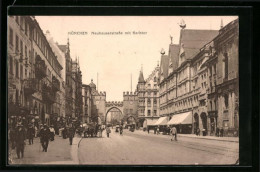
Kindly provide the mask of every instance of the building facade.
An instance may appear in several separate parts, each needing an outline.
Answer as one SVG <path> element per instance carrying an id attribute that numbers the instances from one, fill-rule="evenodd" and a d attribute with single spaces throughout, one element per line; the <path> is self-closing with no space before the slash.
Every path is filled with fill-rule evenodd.
<path id="1" fill-rule="evenodd" d="M 79 62 L 78 60 L 77 62 L 77 57 L 75 61 L 72 61 L 72 77 L 74 80 L 75 85 L 74 94 L 73 99 L 74 97 L 75 107 L 75 118 L 81 121 L 83 120 L 82 117 L 83 113 L 82 108 L 83 104 L 82 95 L 82 73 L 80 69 Z"/>
<path id="2" fill-rule="evenodd" d="M 83 100 L 82 106 L 83 104 L 82 109 L 82 115 L 81 119 L 82 123 L 89 123 L 91 118 L 91 112 L 92 104 L 92 100 L 91 89 L 89 85 L 83 84 L 82 87 L 82 102 Z"/>
<path id="3" fill-rule="evenodd" d="M 235 133 L 238 129 L 238 42 L 238 22 L 234 21 L 219 30 L 187 30 L 183 28 L 180 33 L 180 40 L 179 45 L 170 44 L 168 56 L 162 52 L 160 70 L 160 116 L 167 116 L 169 121 L 172 119 L 177 119 L 177 117 L 186 115 L 190 122 L 183 124 L 176 124 L 173 120 L 167 124 L 175 124 L 179 133 L 195 133 L 199 131 L 204 135 L 216 135 L 216 132 L 223 128 L 225 133 Z"/>
<path id="4" fill-rule="evenodd" d="M 217 103 L 214 105 L 214 101 L 210 101 L 210 110 L 214 112 L 213 106 L 217 107 L 217 115 L 213 115 L 210 119 L 215 123 L 218 128 L 223 128 L 225 136 L 237 136 L 239 128 L 239 75 L 238 64 L 239 58 L 238 59 L 239 38 L 239 29 L 238 18 L 220 29 L 217 37 L 213 41 L 215 47 L 211 48 L 213 52 L 211 58 L 217 60 L 216 67 L 209 69 L 209 82 L 212 83 L 212 78 L 214 78 L 214 83 L 216 79 L 215 93 L 216 91 Z M 209 89 L 214 89 L 214 85 L 211 88 L 209 84 Z M 212 104 L 212 110 L 211 107 L 211 102 Z M 209 66 L 211 66 L 209 62 Z"/>
<path id="5" fill-rule="evenodd" d="M 61 85 L 62 82 L 61 71 L 63 67 L 58 60 L 57 56 L 53 51 L 46 37 L 35 18 L 32 16 L 8 16 L 8 100 L 10 120 L 12 121 L 19 120 L 27 120 L 23 122 L 26 123 L 35 122 L 38 126 L 38 123 L 46 123 L 50 125 L 53 117 L 61 115 L 62 100 L 60 98 L 62 94 Z"/>
<path id="6" fill-rule="evenodd" d="M 137 124 L 138 120 L 138 97 L 136 92 L 123 92 L 123 108 L 124 120 L 129 124 Z"/>
<path id="7" fill-rule="evenodd" d="M 91 93 L 93 105 L 92 111 L 93 113 L 96 108 L 96 112 L 94 113 L 98 113 L 96 115 L 103 121 L 105 121 L 106 109 L 106 92 L 98 92 L 97 88 L 96 90 L 96 86 L 93 82 L 93 79 L 92 79 L 90 84 L 89 85 L 91 89 Z"/>

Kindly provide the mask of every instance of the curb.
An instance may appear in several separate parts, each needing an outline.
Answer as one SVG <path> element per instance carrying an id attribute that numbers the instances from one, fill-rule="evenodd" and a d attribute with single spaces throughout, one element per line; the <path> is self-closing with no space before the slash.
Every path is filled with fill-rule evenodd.
<path id="1" fill-rule="evenodd" d="M 183 135 L 179 135 L 179 137 L 183 137 L 190 138 L 199 139 L 212 140 L 219 141 L 230 142 L 234 142 L 239 143 L 239 139 L 238 141 L 236 140 L 230 140 L 216 139 L 212 138 L 200 137 L 192 137 Z"/>
<path id="2" fill-rule="evenodd" d="M 232 142 L 239 143 L 239 140 L 232 140 L 218 139 L 213 138 L 201 137 L 194 137 L 187 135 L 184 134 L 180 135 L 179 133 L 178 137 L 184 137 L 188 138 L 201 139 L 210 140 L 219 141 L 228 142 Z"/>

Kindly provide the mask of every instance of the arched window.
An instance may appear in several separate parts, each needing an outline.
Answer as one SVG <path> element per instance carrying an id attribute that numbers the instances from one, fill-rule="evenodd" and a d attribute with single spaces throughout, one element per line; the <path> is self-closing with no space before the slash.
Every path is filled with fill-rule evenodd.
<path id="1" fill-rule="evenodd" d="M 224 98 L 225 107 L 228 108 L 229 104 L 228 99 L 228 94 L 226 94 L 225 93 Z"/>

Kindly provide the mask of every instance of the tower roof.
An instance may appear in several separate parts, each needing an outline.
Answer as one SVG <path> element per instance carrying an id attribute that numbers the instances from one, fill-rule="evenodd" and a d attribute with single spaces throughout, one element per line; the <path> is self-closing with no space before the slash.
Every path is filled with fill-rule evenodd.
<path id="1" fill-rule="evenodd" d="M 179 45 L 174 44 L 170 44 L 169 47 L 169 55 L 168 53 L 169 59 L 169 65 L 171 65 L 172 69 L 173 70 L 177 69 L 178 65 L 178 59 L 179 49 L 180 49 Z"/>
<path id="2" fill-rule="evenodd" d="M 139 74 L 138 84 L 139 83 L 144 83 L 145 82 L 143 74 L 143 73 L 142 69 Z"/>
<path id="3" fill-rule="evenodd" d="M 214 38 L 218 35 L 218 30 L 197 30 L 187 29 L 183 29 L 182 31 L 181 29 L 180 41 L 180 45 L 183 44 L 183 48 L 185 53 L 185 59 L 191 59 L 199 52 L 201 47 L 208 43 Z"/>
<path id="4" fill-rule="evenodd" d="M 96 89 L 96 85 L 93 83 L 93 79 L 91 79 L 91 83 L 89 85 L 92 89 Z"/>

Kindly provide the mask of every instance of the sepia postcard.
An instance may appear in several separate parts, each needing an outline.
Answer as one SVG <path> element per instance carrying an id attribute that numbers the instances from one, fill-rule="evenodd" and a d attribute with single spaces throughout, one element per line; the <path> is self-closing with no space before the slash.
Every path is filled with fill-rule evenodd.
<path id="1" fill-rule="evenodd" d="M 163 165 L 239 165 L 239 16 L 43 16 L 7 15 L 7 29 L 8 107 L 8 165 L 14 165 Z"/>

